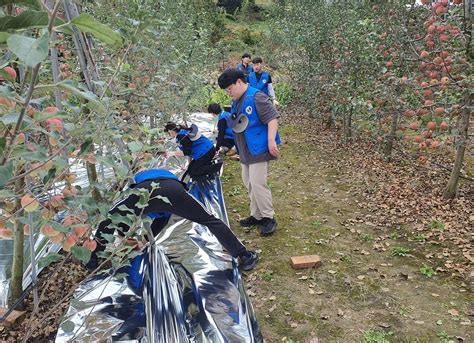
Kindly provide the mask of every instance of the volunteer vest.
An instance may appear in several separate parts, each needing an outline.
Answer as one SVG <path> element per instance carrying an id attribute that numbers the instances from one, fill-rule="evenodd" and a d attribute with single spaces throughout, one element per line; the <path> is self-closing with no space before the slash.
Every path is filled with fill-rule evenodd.
<path id="1" fill-rule="evenodd" d="M 262 72 L 259 80 L 257 82 L 257 77 L 255 72 L 253 72 L 249 74 L 249 84 L 250 86 L 258 89 L 265 93 L 267 95 L 269 94 L 268 85 L 269 77 L 270 77 L 269 73 L 265 72 Z"/>
<path id="2" fill-rule="evenodd" d="M 197 140 L 193 141 L 192 140 L 191 155 L 192 159 L 198 159 L 206 154 L 210 149 L 214 148 L 214 146 L 212 142 L 206 137 L 202 135 Z M 188 131 L 183 129 L 181 129 L 178 133 L 178 135 L 188 135 Z M 177 137 L 176 141 L 179 145 L 180 149 L 183 150 L 183 148 L 178 138 Z"/>
<path id="3" fill-rule="evenodd" d="M 162 179 L 173 179 L 179 181 L 179 178 L 174 174 L 167 170 L 163 169 L 150 169 L 138 172 L 134 177 L 134 180 L 136 184 L 140 183 L 147 180 Z M 157 218 L 170 217 L 171 213 L 167 212 L 151 212 L 147 214 L 147 216 L 154 219 Z"/>
<path id="4" fill-rule="evenodd" d="M 249 86 L 247 90 L 243 95 L 242 104 L 240 108 L 240 112 L 245 114 L 249 121 L 248 125 L 243 133 L 250 153 L 252 155 L 257 155 L 268 152 L 268 126 L 261 121 L 258 115 L 255 103 L 255 94 L 260 90 Z M 234 100 L 232 107 L 232 113 L 235 113 L 237 109 L 238 101 Z M 275 139 L 277 144 L 280 144 L 280 138 L 278 131 Z"/>
<path id="5" fill-rule="evenodd" d="M 246 68 L 245 65 L 243 63 L 239 63 L 241 64 L 238 64 L 236 69 L 243 71 L 245 75 L 247 75 L 252 72 L 254 71 L 252 65 L 248 65 Z"/>
<path id="6" fill-rule="evenodd" d="M 231 127 L 226 126 L 226 128 L 224 136 L 225 139 L 234 139 L 234 133 Z M 222 110 L 218 117 L 218 121 L 219 121 L 222 119 L 228 120 L 227 119 L 230 115 L 230 113 Z"/>

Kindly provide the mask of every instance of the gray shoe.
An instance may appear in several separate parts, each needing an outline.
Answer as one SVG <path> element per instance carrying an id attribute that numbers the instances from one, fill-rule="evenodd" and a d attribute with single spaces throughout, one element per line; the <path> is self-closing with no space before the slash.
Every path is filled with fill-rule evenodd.
<path id="1" fill-rule="evenodd" d="M 263 218 L 261 221 L 260 234 L 263 236 L 271 235 L 272 234 L 276 231 L 277 225 L 277 223 L 275 219 L 273 218 Z"/>

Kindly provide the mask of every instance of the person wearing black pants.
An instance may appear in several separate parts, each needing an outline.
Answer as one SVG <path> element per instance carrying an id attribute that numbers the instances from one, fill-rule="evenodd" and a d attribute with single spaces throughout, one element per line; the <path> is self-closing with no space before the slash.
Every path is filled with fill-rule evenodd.
<path id="1" fill-rule="evenodd" d="M 118 209 L 123 205 L 133 211 L 135 215 L 146 215 L 154 219 L 150 228 L 155 236 L 166 226 L 171 214 L 174 214 L 207 227 L 213 233 L 224 248 L 234 257 L 239 259 L 242 270 L 251 270 L 257 265 L 258 257 L 256 253 L 247 249 L 224 222 L 210 213 L 195 199 L 186 191 L 185 187 L 173 173 L 163 169 L 150 169 L 138 173 L 135 177 L 135 183 L 130 187 L 134 189 L 147 189 L 150 193 L 150 200 L 143 209 L 136 207 L 140 197 L 136 194 L 131 194 L 115 204 L 109 212 L 110 215 L 118 214 L 126 217 L 129 212 Z M 98 244 L 88 265 L 91 270 L 98 265 L 97 252 L 104 250 L 107 242 L 103 237 L 104 234 L 113 234 L 115 230 L 110 219 L 106 219 L 100 223 L 96 234 Z M 125 233 L 131 228 L 124 221 L 116 225 Z M 157 196 L 165 197 L 169 202 L 164 201 Z M 160 187 L 152 187 L 152 183 L 157 183 Z"/>
<path id="2" fill-rule="evenodd" d="M 223 110 L 218 103 L 211 103 L 208 107 L 208 113 L 210 113 L 218 118 L 217 126 L 218 132 L 216 139 L 216 146 L 215 148 L 217 153 L 222 147 L 224 153 L 229 151 L 235 146 L 233 129 L 227 126 L 227 119 L 231 114 Z"/>
<path id="3" fill-rule="evenodd" d="M 165 157 L 167 158 L 171 156 L 190 156 L 191 158 L 188 168 L 183 178 L 188 174 L 192 179 L 200 176 L 211 175 L 219 172 L 222 166 L 222 162 L 214 163 L 212 161 L 216 153 L 213 143 L 206 137 L 202 135 L 195 124 L 192 124 L 190 128 L 173 122 L 169 122 L 165 125 L 164 129 L 171 137 L 176 139 L 180 151 L 165 151 Z"/>

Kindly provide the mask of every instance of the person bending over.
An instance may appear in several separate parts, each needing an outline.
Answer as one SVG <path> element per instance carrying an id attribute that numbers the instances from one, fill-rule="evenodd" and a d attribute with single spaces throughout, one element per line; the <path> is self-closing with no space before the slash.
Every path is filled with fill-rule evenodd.
<path id="1" fill-rule="evenodd" d="M 202 135 L 195 124 L 192 124 L 189 128 L 185 126 L 179 125 L 173 122 L 168 122 L 165 126 L 164 130 L 168 133 L 170 137 L 175 138 L 180 150 L 178 151 L 165 151 L 165 157 L 167 158 L 171 156 L 190 156 L 191 158 L 188 168 L 183 178 L 188 174 L 192 178 L 207 175 L 211 175 L 220 171 L 223 162 L 213 163 L 212 161 L 215 155 L 215 149 L 213 144 L 210 139 Z"/>
<path id="2" fill-rule="evenodd" d="M 135 216 L 147 216 L 153 219 L 151 227 L 154 237 L 167 225 L 171 214 L 173 214 L 208 227 L 228 253 L 240 261 L 240 267 L 245 271 L 253 269 L 257 265 L 258 257 L 255 251 L 249 250 L 242 244 L 229 227 L 223 221 L 209 213 L 204 206 L 188 193 L 184 185 L 175 174 L 165 169 L 149 169 L 137 173 L 134 177 L 134 183 L 129 187 L 133 190 L 116 203 L 108 212 L 110 216 L 119 217 L 118 223 L 114 217 L 114 222 L 109 218 L 100 223 L 95 235 L 98 244 L 86 268 L 95 269 L 98 265 L 98 253 L 105 250 L 107 242 L 103 234 L 113 234 L 118 226 L 122 235 L 130 230 L 130 218 L 131 212 Z M 149 200 L 143 204 L 138 193 L 143 190 L 149 192 Z"/>

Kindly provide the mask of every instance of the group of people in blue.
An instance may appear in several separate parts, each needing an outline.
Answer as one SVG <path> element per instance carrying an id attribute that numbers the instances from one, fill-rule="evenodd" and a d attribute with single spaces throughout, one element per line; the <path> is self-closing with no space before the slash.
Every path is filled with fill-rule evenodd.
<path id="1" fill-rule="evenodd" d="M 266 94 L 275 103 L 273 104 L 278 104 L 276 99 L 271 76 L 269 72 L 263 70 L 264 64 L 262 57 L 256 57 L 252 59 L 250 53 L 245 53 L 242 55 L 241 62 L 237 65 L 237 69 L 243 72 L 247 79 L 247 81 L 250 86 L 259 90 Z"/>
<path id="2" fill-rule="evenodd" d="M 166 123 L 164 130 L 171 138 L 176 140 L 179 150 L 166 152 L 164 156 L 190 156 L 190 161 L 187 171 L 181 179 L 167 169 L 149 169 L 138 172 L 134 177 L 134 183 L 129 186 L 130 190 L 109 211 L 109 216 L 99 224 L 96 234 L 97 246 L 87 266 L 91 270 L 98 266 L 100 252 L 104 250 L 107 243 L 106 236 L 115 233 L 117 226 L 122 234 L 130 230 L 130 220 L 124 219 L 132 212 L 137 216 L 147 216 L 152 219 L 151 230 L 155 237 L 166 225 L 173 214 L 206 226 L 216 237 L 226 251 L 239 261 L 240 267 L 244 270 L 251 270 L 257 265 L 258 256 L 255 251 L 247 249 L 232 231 L 228 225 L 213 215 L 187 191 L 184 176 L 188 175 L 193 180 L 211 177 L 221 170 L 222 160 L 215 161 L 215 156 L 227 153 L 232 149 L 236 149 L 239 155 L 243 182 L 249 192 L 250 206 L 250 215 L 240 220 L 240 225 L 247 227 L 258 227 L 262 236 L 273 235 L 277 227 L 270 189 L 267 182 L 269 162 L 276 159 L 279 154 L 278 113 L 274 105 L 274 94 L 270 75 L 258 68 L 262 59 L 253 59 L 253 67 L 249 65 L 250 55 L 244 53 L 241 63 L 235 68 L 225 70 L 218 78 L 219 87 L 225 90 L 233 100 L 231 112 L 224 111 L 218 103 L 209 104 L 208 111 L 218 117 L 216 144 L 202 134 L 195 123 L 188 127 L 171 122 Z M 140 191 L 146 191 L 150 193 L 146 204 L 141 204 Z M 118 223 L 112 221 L 112 217 L 125 218 Z"/>

